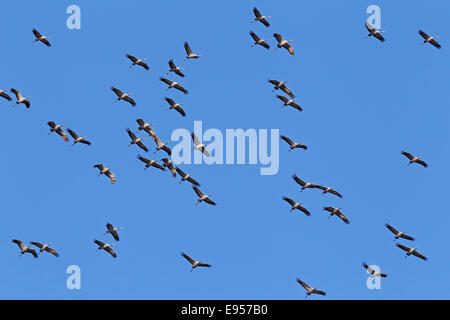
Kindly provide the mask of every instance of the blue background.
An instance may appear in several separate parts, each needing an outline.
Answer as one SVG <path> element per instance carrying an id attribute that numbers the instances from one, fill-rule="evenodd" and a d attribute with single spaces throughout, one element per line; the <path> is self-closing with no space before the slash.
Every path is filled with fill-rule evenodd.
<path id="1" fill-rule="evenodd" d="M 449 299 L 447 268 L 450 261 L 449 245 L 448 185 L 449 54 L 448 1 L 284 1 L 283 5 L 272 1 L 162 1 L 8 1 L 3 1 L 0 16 L 2 39 L 0 88 L 19 88 L 25 96 L 31 96 L 31 110 L 0 100 L 1 171 L 0 232 L 1 266 L 0 299 L 303 299 L 305 291 L 294 281 L 298 277 L 329 294 L 311 299 Z M 195 205 L 196 197 L 188 183 L 180 184 L 167 173 L 151 169 L 145 171 L 135 155 L 142 152 L 130 143 L 124 128 L 136 128 L 136 118 L 156 123 L 155 132 L 166 142 L 175 128 L 192 129 L 194 120 L 202 120 L 204 130 L 208 128 L 280 128 L 280 133 L 307 144 L 310 149 L 288 152 L 288 146 L 280 140 L 280 170 L 276 176 L 260 176 L 259 165 L 193 165 L 181 167 L 195 175 L 205 193 L 212 193 L 219 206 Z M 305 112 L 283 108 L 267 82 L 269 78 L 288 81 Z M 401 242 L 418 249 L 431 260 L 425 262 L 414 257 L 404 258 L 404 252 L 394 246 L 393 235 L 383 226 L 387 222 L 417 238 L 415 243 Z M 94 145 L 72 147 L 54 134 L 47 136 L 49 120 L 66 124 L 82 136 L 88 135 Z M 58 259 L 46 253 L 35 259 L 28 254 L 20 258 L 13 240 L 51 242 L 62 255 Z M 158 78 L 168 72 L 168 59 L 186 68 L 183 83 L 191 94 L 168 91 Z M 366 7 L 379 4 L 386 42 L 365 38 Z M 111 236 L 102 236 L 107 221 L 123 228 L 115 260 L 105 252 L 96 252 L 94 238 L 114 243 Z M 313 190 L 301 192 L 290 176 L 294 173 L 306 180 L 334 187 L 344 195 L 342 199 Z M 380 290 L 368 290 L 362 262 L 379 265 L 388 275 Z M 81 290 L 67 290 L 65 269 L 72 264 L 81 266 Z M 66 8 L 73 3 L 81 6 L 81 30 L 68 30 Z M 273 32 L 279 32 L 287 39 L 294 39 L 295 57 L 283 50 L 274 50 Z M 313 216 L 289 212 L 289 206 L 280 199 L 284 195 L 303 202 Z M 136 109 L 124 102 L 115 103 L 110 85 L 134 94 Z M 91 166 L 100 162 L 114 169 L 118 182 L 113 186 Z M 214 266 L 189 272 L 190 266 L 180 255 L 181 250 Z M 442 50 L 422 44 L 418 29 L 441 37 Z M 423 157 L 431 167 L 408 166 L 401 149 Z M 326 205 L 341 207 L 351 222 L 349 226 L 321 209 Z M 150 71 L 135 66 L 130 69 L 125 53 L 149 59 Z M 263 14 L 272 16 L 270 28 L 251 22 L 255 4 Z M 185 103 L 186 119 L 168 108 L 164 95 Z M 33 42 L 32 27 L 52 37 L 52 48 Z M 272 50 L 251 46 L 250 29 L 269 41 Z M 183 41 L 188 41 L 201 59 L 184 62 Z M 147 156 L 160 159 L 165 153 Z M 144 141 L 153 150 L 153 141 Z"/>

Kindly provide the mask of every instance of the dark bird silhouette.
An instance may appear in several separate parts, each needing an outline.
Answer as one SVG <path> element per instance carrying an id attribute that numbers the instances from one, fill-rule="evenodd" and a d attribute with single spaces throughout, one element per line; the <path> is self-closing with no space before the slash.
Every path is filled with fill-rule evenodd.
<path id="1" fill-rule="evenodd" d="M 312 294 L 316 294 L 325 296 L 326 294 L 327 293 L 321 290 L 316 289 L 318 288 L 313 288 L 309 286 L 309 285 L 298 278 L 295 280 L 307 291 L 306 296 L 306 297 L 311 295 Z"/>
<path id="2" fill-rule="evenodd" d="M 428 164 L 425 162 L 420 158 L 416 157 L 409 153 L 404 151 L 400 152 L 411 161 L 408 164 L 417 163 L 421 165 L 426 168 L 428 167 Z"/>
<path id="3" fill-rule="evenodd" d="M 31 242 L 32 245 L 36 246 L 40 249 L 39 252 L 40 253 L 44 252 L 45 251 L 49 253 L 50 253 L 56 257 L 59 257 L 59 255 L 56 250 L 50 247 L 49 248 L 49 244 L 44 244 L 37 242 Z"/>
<path id="4" fill-rule="evenodd" d="M 296 148 L 301 148 L 305 150 L 309 149 L 308 148 L 307 146 L 301 143 L 298 143 L 293 141 L 289 138 L 283 135 L 281 135 L 280 138 L 285 141 L 285 142 L 289 144 L 290 148 L 289 151 L 290 151 Z"/>
<path id="5" fill-rule="evenodd" d="M 378 271 L 378 272 L 373 269 L 364 262 L 362 264 L 365 269 L 371 274 L 371 278 L 377 277 L 387 277 L 387 274 L 385 274 L 380 271 Z"/>
<path id="6" fill-rule="evenodd" d="M 192 186 L 194 190 L 198 197 L 198 200 L 196 204 L 194 205 L 197 205 L 202 202 L 205 202 L 211 205 L 215 206 L 217 204 L 209 198 L 212 194 L 206 195 L 203 194 L 196 186 Z"/>
<path id="7" fill-rule="evenodd" d="M 186 76 L 180 71 L 184 69 L 185 68 L 181 68 L 175 65 L 174 61 L 171 58 L 168 63 L 170 68 L 169 72 L 166 73 L 169 74 L 171 72 L 173 72 L 181 77 L 182 77 Z"/>
<path id="8" fill-rule="evenodd" d="M 255 43 L 251 45 L 252 47 L 256 45 L 259 45 L 267 49 L 270 49 L 270 45 L 266 42 L 269 40 L 265 39 L 267 40 L 262 39 L 252 31 L 249 32 L 249 33 L 252 38 L 253 38 L 254 42 Z"/>
<path id="9" fill-rule="evenodd" d="M 437 36 L 434 37 L 430 36 L 421 30 L 418 30 L 419 34 L 424 38 L 424 42 L 421 44 L 429 43 L 431 44 L 438 49 L 441 49 L 441 45 L 434 39 L 436 39 L 439 37 Z"/>
<path id="10" fill-rule="evenodd" d="M 294 51 L 293 47 L 288 43 L 290 42 L 294 42 L 294 40 L 284 40 L 281 34 L 275 33 L 273 35 L 277 41 L 278 42 L 277 47 L 278 48 L 284 48 L 289 52 L 291 56 L 294 56 Z"/>
<path id="11" fill-rule="evenodd" d="M 297 177 L 297 175 L 295 174 L 293 174 L 292 177 L 296 183 L 297 182 L 302 188 L 301 189 L 302 192 L 304 189 L 311 188 L 320 188 L 320 186 L 314 183 L 312 183 L 306 182 Z"/>
<path id="12" fill-rule="evenodd" d="M 111 234 L 116 241 L 119 241 L 120 239 L 118 233 L 119 230 L 124 229 L 121 227 L 114 227 L 111 223 L 107 223 L 106 226 L 107 230 L 105 234 L 103 235 Z"/>
<path id="13" fill-rule="evenodd" d="M 298 203 L 293 200 L 290 198 L 286 197 L 282 197 L 283 200 L 287 202 L 291 205 L 291 209 L 290 210 L 291 212 L 296 209 L 301 211 L 307 215 L 308 216 L 310 216 L 311 215 L 309 211 L 305 208 L 302 205 L 301 207 L 302 202 Z"/>
<path id="14" fill-rule="evenodd" d="M 180 82 L 175 82 L 165 78 L 161 77 L 160 76 L 160 81 L 164 82 L 165 83 L 169 86 L 167 89 L 168 91 L 170 88 L 174 88 L 182 92 L 187 95 L 188 93 L 188 92 L 185 88 L 180 85 L 182 83 Z"/>
<path id="15" fill-rule="evenodd" d="M 116 180 L 115 174 L 109 170 L 113 168 L 107 168 L 105 167 L 101 164 L 97 164 L 92 167 L 97 168 L 98 168 L 100 172 L 100 175 L 104 175 L 107 176 L 110 180 L 112 184 L 115 184 Z"/>
<path id="16" fill-rule="evenodd" d="M 389 224 L 385 224 L 386 228 L 390 230 L 395 236 L 395 240 L 396 239 L 402 238 L 408 240 L 413 241 L 416 240 L 412 237 L 408 235 L 407 235 L 403 232 L 401 232 L 396 229 L 390 225 Z"/>
<path id="17" fill-rule="evenodd" d="M 30 246 L 25 246 L 22 241 L 14 239 L 13 238 L 12 242 L 17 244 L 19 247 L 21 251 L 21 255 L 26 254 L 24 253 L 29 253 L 33 255 L 35 257 L 33 258 L 38 258 L 38 256 L 35 250 L 30 248 Z"/>
<path id="18" fill-rule="evenodd" d="M 295 98 L 295 96 L 292 92 L 286 85 L 286 84 L 288 81 L 289 80 L 284 81 L 272 80 L 268 80 L 268 82 L 275 86 L 273 91 L 280 89 L 292 98 Z"/>
<path id="19" fill-rule="evenodd" d="M 429 259 L 427 258 L 417 251 L 415 250 L 418 248 L 410 248 L 406 246 L 400 244 L 396 244 L 396 246 L 403 250 L 407 252 L 405 258 L 408 256 L 412 255 L 411 254 L 425 261 L 426 261 Z"/>
<path id="20" fill-rule="evenodd" d="M 369 32 L 368 36 L 365 38 L 368 38 L 372 36 L 376 38 L 382 42 L 386 41 L 385 40 L 385 39 L 382 35 L 383 32 L 384 34 L 384 31 L 377 30 L 372 26 L 368 23 L 366 21 L 365 27 L 366 25 L 366 28 Z"/>
<path id="21" fill-rule="evenodd" d="M 350 223 L 346 216 L 339 210 L 343 208 L 324 207 L 323 209 L 331 213 L 329 217 L 330 218 L 334 215 L 338 216 L 345 224 L 349 224 Z"/>
<path id="22" fill-rule="evenodd" d="M 191 48 L 188 42 L 184 42 L 184 47 L 187 54 L 185 61 L 188 59 L 197 59 L 202 56 L 201 55 L 194 53 Z"/>
<path id="23" fill-rule="evenodd" d="M 62 126 L 64 126 L 64 124 L 62 125 L 58 125 L 54 122 L 53 121 L 49 121 L 47 124 L 51 127 L 49 134 L 53 132 L 55 132 L 62 137 L 65 142 L 67 142 L 69 141 L 68 137 L 66 133 L 62 128 Z"/>
<path id="24" fill-rule="evenodd" d="M 10 91 L 15 94 L 16 98 L 16 104 L 24 103 L 23 104 L 27 107 L 25 108 L 30 108 L 30 102 L 29 100 L 31 97 L 24 98 L 19 90 L 17 90 L 13 88 L 11 88 Z"/>
<path id="25" fill-rule="evenodd" d="M 48 47 L 51 47 L 51 43 L 47 40 L 51 38 L 50 36 L 44 36 L 39 33 L 36 29 L 33 29 L 32 31 L 36 39 L 32 42 L 39 42 L 39 41 L 43 43 Z"/>
<path id="26" fill-rule="evenodd" d="M 143 150 L 146 152 L 148 152 L 148 148 L 141 142 L 146 138 L 137 138 L 136 134 L 135 134 L 128 128 L 127 127 L 126 131 L 131 139 L 129 146 L 134 145 L 134 144 L 138 146 Z"/>
<path id="27" fill-rule="evenodd" d="M 169 103 L 170 107 L 169 110 L 172 109 L 176 110 L 178 112 L 184 117 L 186 116 L 185 112 L 181 107 L 181 105 L 183 105 L 183 103 L 181 104 L 175 102 L 173 99 L 165 97 L 165 100 Z"/>
<path id="28" fill-rule="evenodd" d="M 144 169 L 146 169 L 150 167 L 154 167 L 163 171 L 165 171 L 165 168 L 159 164 L 158 165 L 157 160 L 151 160 L 143 157 L 139 155 L 138 158 L 141 161 L 146 164 Z"/>
<path id="29" fill-rule="evenodd" d="M 94 240 L 94 241 L 98 246 L 98 247 L 97 251 L 101 250 L 105 250 L 107 252 L 114 258 L 118 257 L 117 256 L 117 255 L 113 249 L 110 247 L 116 244 L 107 244 L 102 242 L 98 240 Z"/>
<path id="30" fill-rule="evenodd" d="M 211 267 L 211 265 L 206 263 L 200 262 L 202 261 L 197 261 L 192 258 L 186 254 L 185 253 L 181 253 L 181 254 L 185 259 L 191 263 L 192 267 L 191 271 L 195 269 L 197 267 Z"/>
<path id="31" fill-rule="evenodd" d="M 260 22 L 267 27 L 271 26 L 267 20 L 268 19 L 272 17 L 270 16 L 263 16 L 260 12 L 255 6 L 253 9 L 254 16 L 255 14 L 255 19 L 251 21 L 252 23 L 256 21 L 258 21 Z"/>
<path id="32" fill-rule="evenodd" d="M 136 106 L 136 102 L 130 97 L 131 95 L 132 94 L 128 94 L 124 93 L 120 90 L 114 87 L 111 87 L 111 89 L 117 96 L 118 97 L 116 101 L 115 102 L 122 100 L 123 100 L 129 103 L 134 107 Z"/>
<path id="33" fill-rule="evenodd" d="M 148 59 L 139 59 L 134 56 L 127 54 L 126 57 L 130 60 L 132 61 L 132 65 L 129 67 L 135 66 L 133 65 L 138 65 L 142 67 L 146 70 L 149 70 L 149 68 L 148 64 L 143 61 L 145 61 Z"/>
<path id="34" fill-rule="evenodd" d="M 68 127 L 68 131 L 70 135 L 71 135 L 74 140 L 73 145 L 74 145 L 78 143 L 82 143 L 87 145 L 91 145 L 91 142 L 86 139 L 87 137 L 88 136 L 82 137 L 78 136 L 78 134 L 74 131 L 69 128 Z"/>

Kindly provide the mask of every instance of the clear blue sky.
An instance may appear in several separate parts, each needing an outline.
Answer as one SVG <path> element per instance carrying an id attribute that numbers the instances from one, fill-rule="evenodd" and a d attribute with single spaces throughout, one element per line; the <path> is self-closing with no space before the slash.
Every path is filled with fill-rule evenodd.
<path id="1" fill-rule="evenodd" d="M 329 294 L 321 299 L 449 299 L 447 268 L 450 261 L 447 203 L 449 191 L 448 177 L 450 97 L 448 88 L 450 32 L 448 19 L 449 1 L 287 1 L 282 5 L 272 1 L 195 1 L 71 1 L 45 2 L 4 0 L 0 14 L 3 48 L 0 52 L 2 89 L 15 87 L 31 98 L 31 110 L 0 100 L 1 171 L 0 236 L 1 261 L 0 298 L 55 299 L 304 299 L 304 290 L 294 281 L 298 277 Z M 203 128 L 279 128 L 281 133 L 306 143 L 310 149 L 288 152 L 286 144 L 280 140 L 280 169 L 277 175 L 261 176 L 257 165 L 199 165 L 181 166 L 187 172 L 193 172 L 205 193 L 212 193 L 219 206 L 195 205 L 196 197 L 188 183 L 180 184 L 167 173 L 144 169 L 136 157 L 140 150 L 128 146 L 127 126 L 136 129 L 136 118 L 157 123 L 154 130 L 166 142 L 175 128 L 192 129 L 194 120 L 203 120 Z M 93 146 L 71 146 L 54 134 L 47 136 L 47 120 L 64 123 L 92 140 Z M 288 80 L 305 112 L 282 108 L 266 79 Z M 416 237 L 415 243 L 401 242 L 413 246 L 430 258 L 427 262 L 411 257 L 404 259 L 404 252 L 394 246 L 393 235 L 383 226 L 387 222 Z M 168 71 L 167 60 L 172 59 L 186 70 L 184 83 L 190 94 L 168 91 L 158 79 Z M 44 253 L 36 260 L 27 254 L 20 258 L 13 240 L 50 242 L 62 254 L 59 259 Z M 295 57 L 290 57 L 286 51 L 251 47 L 250 29 L 275 45 L 272 33 L 277 32 L 294 41 Z M 386 43 L 365 38 L 366 7 L 379 4 Z M 119 258 L 95 251 L 94 238 L 114 243 L 111 236 L 103 236 L 106 221 L 125 228 L 115 249 Z M 380 290 L 367 290 L 363 261 L 381 266 L 388 275 Z M 295 173 L 303 179 L 334 187 L 344 195 L 342 199 L 313 190 L 301 192 L 290 176 Z M 66 7 L 72 4 L 80 5 L 82 16 L 81 30 L 66 29 Z M 79 265 L 82 271 L 81 290 L 66 290 L 67 265 Z M 115 96 L 108 88 L 113 85 L 133 94 L 138 104 L 133 110 L 126 102 L 114 103 Z M 441 36 L 442 50 L 421 45 L 418 29 Z M 313 216 L 289 212 L 289 206 L 280 199 L 284 195 L 303 202 Z M 349 226 L 334 218 L 328 220 L 323 205 L 341 207 L 351 222 Z M 100 162 L 114 169 L 118 182 L 113 186 L 91 166 Z M 193 271 L 180 255 L 181 250 L 214 266 Z M 164 95 L 185 103 L 186 119 L 167 109 Z M 150 70 L 130 68 L 126 53 L 149 59 Z M 430 167 L 408 166 L 401 149 L 423 157 Z M 52 37 L 52 48 L 33 43 L 32 27 Z M 263 14 L 272 16 L 270 29 L 252 22 L 255 4 Z M 202 56 L 198 61 L 183 62 L 185 40 Z M 164 154 L 149 153 L 147 157 L 160 159 Z M 153 149 L 153 141 L 144 141 Z"/>

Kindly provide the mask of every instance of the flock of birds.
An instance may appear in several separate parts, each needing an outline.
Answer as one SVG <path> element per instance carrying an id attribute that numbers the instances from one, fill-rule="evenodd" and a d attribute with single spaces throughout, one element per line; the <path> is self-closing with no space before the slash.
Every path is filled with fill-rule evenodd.
<path id="1" fill-rule="evenodd" d="M 139 131 L 147 133 L 150 139 L 154 141 L 156 145 L 154 153 L 161 150 L 169 156 L 158 160 L 148 158 L 138 155 L 138 160 L 145 164 L 144 170 L 151 167 L 163 171 L 168 169 L 174 178 L 178 174 L 181 178 L 180 183 L 186 181 L 190 183 L 197 197 L 196 205 L 202 202 L 212 205 L 217 204 L 209 198 L 212 194 L 206 195 L 199 189 L 200 183 L 194 179 L 192 174 L 187 174 L 170 160 L 171 150 L 168 146 L 169 142 L 164 143 L 156 134 L 152 123 L 147 123 L 141 118 L 136 120 Z M 296 101 L 294 93 L 286 85 L 288 81 L 280 81 L 271 79 L 267 81 L 273 86 L 273 91 L 279 90 L 288 96 L 276 95 L 277 98 L 283 102 L 283 107 L 289 106 L 299 111 L 304 110 Z M 28 246 L 21 241 L 13 238 L 12 242 L 17 244 L 20 250 L 20 256 L 28 252 L 37 259 L 39 254 L 45 251 L 59 258 L 59 255 L 56 250 L 50 247 L 51 244 L 43 244 L 39 242 L 30 242 Z M 294 174 L 291 178 L 301 187 L 300 191 L 307 189 L 319 189 L 324 194 L 331 194 L 343 199 L 343 195 L 333 188 L 305 181 Z M 139 138 L 137 134 L 127 127 L 126 132 L 131 140 L 129 146 L 135 145 L 145 152 L 150 151 L 144 143 L 145 138 Z M 292 40 L 285 40 L 280 33 L 272 33 L 277 42 L 276 48 L 285 48 L 290 55 L 294 57 L 294 50 L 291 44 Z M 69 137 L 63 128 L 65 124 L 58 124 L 53 121 L 49 121 L 50 133 L 55 133 L 61 137 L 64 142 L 69 142 Z M 111 89 L 117 97 L 116 101 L 124 101 L 135 107 L 137 102 L 128 94 L 117 88 L 111 86 Z M 346 224 L 351 223 L 340 208 L 326 206 L 322 208 L 329 213 L 329 218 L 336 216 Z M 311 217 L 311 212 L 300 203 L 288 197 L 283 196 L 282 199 L 290 205 L 290 211 L 298 210 Z M 174 88 L 186 95 L 190 93 L 178 82 L 160 76 L 159 80 L 167 85 L 167 90 Z M 30 97 L 24 97 L 19 90 L 11 87 L 10 91 L 16 96 L 15 104 L 24 104 L 28 109 L 31 105 Z M 99 174 L 108 177 L 111 183 L 115 185 L 116 175 L 108 168 L 100 163 L 93 166 L 99 170 Z M 182 107 L 183 103 L 177 103 L 174 99 L 165 97 L 165 101 L 170 105 L 169 110 L 175 110 L 184 118 L 187 114 Z M 395 240 L 403 239 L 413 242 L 414 238 L 386 223 L 386 228 L 395 235 Z M 192 132 L 193 149 L 202 152 L 206 157 L 210 156 L 206 146 Z M 307 146 L 300 142 L 296 142 L 281 134 L 280 138 L 289 145 L 289 151 L 296 149 L 308 150 Z M 406 252 L 406 257 L 412 255 L 424 260 L 428 259 L 414 248 L 397 243 L 396 246 Z M 112 248 L 115 243 L 109 244 L 96 239 L 97 250 L 103 250 L 109 253 L 112 257 L 116 258 L 117 254 Z M 73 145 L 80 143 L 87 145 L 93 144 L 85 137 L 79 136 L 74 130 L 66 128 L 73 141 Z M 145 59 L 140 59 L 127 53 L 126 57 L 133 63 L 129 67 L 139 66 L 146 70 L 150 69 Z M 310 286 L 300 279 L 296 280 L 306 291 L 307 296 L 313 294 L 326 295 L 326 292 Z M 369 33 L 367 37 L 373 37 L 384 43 L 383 30 L 377 30 L 366 22 L 366 27 Z M 252 47 L 258 45 L 270 50 L 269 42 L 259 37 L 254 31 L 250 31 L 250 35 L 254 41 Z M 270 27 L 268 20 L 271 16 L 263 16 L 256 7 L 252 10 L 256 18 L 252 22 L 261 22 L 266 28 Z M 198 267 L 211 267 L 211 265 L 194 259 L 184 253 L 180 253 L 192 266 L 192 270 Z M 437 37 L 430 36 L 419 29 L 419 34 L 424 38 L 423 43 L 429 43 L 440 50 L 441 45 L 436 41 Z M 168 63 L 170 68 L 167 74 L 173 73 L 179 77 L 184 78 L 183 68 L 178 67 L 171 58 Z M 409 160 L 409 164 L 415 163 L 427 168 L 428 164 L 420 158 L 406 152 L 400 152 Z M 51 48 L 50 38 L 33 29 L 32 31 L 35 37 L 34 42 L 41 42 Z M 194 53 L 187 41 L 183 44 L 186 52 L 185 61 L 191 59 L 199 59 L 201 55 Z M 123 227 L 116 228 L 110 223 L 106 223 L 106 234 L 111 234 L 115 241 L 119 241 L 118 231 Z M 387 277 L 387 274 L 375 270 L 363 262 L 363 267 L 374 277 Z M 0 97 L 12 101 L 6 90 L 0 90 Z M 39 253 L 37 253 L 33 246 L 39 249 Z"/>

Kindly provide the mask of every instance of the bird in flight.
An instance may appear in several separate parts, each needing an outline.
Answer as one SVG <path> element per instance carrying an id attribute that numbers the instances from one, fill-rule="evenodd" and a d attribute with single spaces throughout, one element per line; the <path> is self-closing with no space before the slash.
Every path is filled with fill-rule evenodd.
<path id="1" fill-rule="evenodd" d="M 424 43 L 423 41 L 422 45 L 426 43 L 430 43 L 431 44 L 438 49 L 441 49 L 441 45 L 435 40 L 439 37 L 437 36 L 430 36 L 421 30 L 418 30 L 419 34 L 424 38 Z"/>
<path id="2" fill-rule="evenodd" d="M 286 85 L 287 82 L 289 82 L 288 80 L 284 81 L 272 80 L 268 80 L 268 82 L 275 86 L 274 87 L 274 91 L 279 89 L 286 93 L 286 94 L 292 98 L 295 98 L 295 96 L 292 92 Z"/>
<path id="3" fill-rule="evenodd" d="M 264 25 L 267 27 L 271 26 L 267 20 L 268 19 L 272 17 L 270 16 L 263 16 L 260 12 L 255 6 L 253 9 L 254 16 L 255 14 L 255 19 L 250 22 L 252 23 L 256 21 L 259 21 Z"/>
<path id="4" fill-rule="evenodd" d="M 98 246 L 98 247 L 97 251 L 102 250 L 102 249 L 109 253 L 114 259 L 115 257 L 116 259 L 117 255 L 114 250 L 113 250 L 111 246 L 115 245 L 114 243 L 112 244 L 107 244 L 102 242 L 98 240 L 94 240 L 94 241 Z"/>
<path id="5" fill-rule="evenodd" d="M 168 63 L 170 68 L 169 72 L 166 73 L 169 74 L 171 72 L 173 72 L 181 77 L 182 77 L 186 76 L 180 71 L 184 69 L 184 68 L 179 67 L 175 65 L 174 61 L 171 58 Z"/>
<path id="6" fill-rule="evenodd" d="M 49 125 L 51 129 L 50 130 L 49 135 L 53 132 L 55 132 L 62 137 L 65 142 L 68 142 L 69 140 L 66 133 L 62 128 L 63 125 L 64 127 L 64 124 L 60 125 L 58 125 L 54 122 L 53 121 L 49 121 L 47 124 Z"/>
<path id="7" fill-rule="evenodd" d="M 128 94 L 124 93 L 120 90 L 114 87 L 111 87 L 111 90 L 116 94 L 118 98 L 114 101 L 116 102 L 120 100 L 123 100 L 129 103 L 134 107 L 136 106 L 136 102 L 130 97 L 131 95 L 132 94 Z"/>
<path id="8" fill-rule="evenodd" d="M 187 54 L 185 61 L 188 59 L 197 59 L 201 57 L 201 55 L 194 53 L 191 48 L 187 41 L 186 43 L 185 41 L 184 46 L 185 50 Z"/>
<path id="9" fill-rule="evenodd" d="M 190 262 L 192 266 L 191 271 L 192 272 L 195 268 L 200 267 L 211 267 L 211 265 L 206 263 L 200 262 L 202 261 L 197 261 L 192 258 L 183 252 L 181 254 L 184 258 Z"/>
<path id="10" fill-rule="evenodd" d="M 30 108 L 30 102 L 29 100 L 31 97 L 24 98 L 19 90 L 15 89 L 16 88 L 11 88 L 10 91 L 15 94 L 17 100 L 16 103 L 17 104 L 23 103 L 26 107 L 26 108 Z"/>
<path id="11" fill-rule="evenodd" d="M 194 190 L 198 197 L 198 199 L 195 205 L 197 205 L 202 202 L 205 202 L 211 205 L 216 206 L 216 203 L 209 198 L 212 194 L 206 195 L 201 192 L 200 189 L 195 186 L 192 186 Z"/>
<path id="12" fill-rule="evenodd" d="M 259 45 L 267 49 L 270 49 L 270 45 L 266 42 L 269 40 L 265 39 L 267 40 L 262 39 L 252 31 L 249 32 L 249 33 L 252 38 L 253 38 L 254 42 L 255 43 L 250 46 L 252 47 L 256 45 Z"/>
<path id="13" fill-rule="evenodd" d="M 288 43 L 290 42 L 294 42 L 294 40 L 287 40 L 283 39 L 282 35 L 277 33 L 274 33 L 273 35 L 277 41 L 278 42 L 277 47 L 278 48 L 284 48 L 289 52 L 291 56 L 294 56 L 294 51 L 293 47 Z"/>
<path id="14" fill-rule="evenodd" d="M 416 163 L 421 165 L 426 168 L 428 167 L 428 164 L 425 162 L 420 158 L 414 156 L 410 153 L 403 151 L 401 153 L 410 160 L 409 164 Z"/>
<path id="15" fill-rule="evenodd" d="M 123 229 L 122 227 L 114 227 L 111 223 L 107 223 L 106 226 L 107 230 L 105 234 L 103 235 L 111 234 L 116 241 L 119 241 L 120 239 L 117 231 Z"/>
<path id="16" fill-rule="evenodd" d="M 378 277 L 387 277 L 387 274 L 385 274 L 380 271 L 376 271 L 369 266 L 364 262 L 362 263 L 363 267 L 367 270 L 367 272 L 371 274 L 371 278 Z"/>
<path id="17" fill-rule="evenodd" d="M 307 292 L 305 297 L 309 296 L 312 294 L 316 294 L 325 296 L 326 294 L 327 293 L 321 290 L 316 289 L 318 288 L 313 288 L 311 287 L 306 283 L 298 278 L 296 280 Z"/>
<path id="18" fill-rule="evenodd" d="M 296 209 L 301 211 L 307 215 L 307 216 L 311 216 L 310 212 L 305 208 L 302 206 L 300 205 L 302 204 L 301 202 L 299 203 L 295 202 L 293 199 L 286 197 L 283 196 L 282 199 L 287 202 L 291 205 L 291 209 L 290 210 L 291 212 Z"/>
<path id="19" fill-rule="evenodd" d="M 21 240 L 19 240 L 13 239 L 12 242 L 17 244 L 19 247 L 21 251 L 20 256 L 21 256 L 26 253 L 29 253 L 33 255 L 35 257 L 33 258 L 38 258 L 38 256 L 35 250 L 30 248 L 30 246 L 25 246 Z"/>
<path id="20" fill-rule="evenodd" d="M 405 258 L 411 255 L 411 254 L 425 261 L 426 261 L 429 259 L 427 258 L 416 250 L 418 248 L 410 248 L 406 246 L 400 244 L 396 244 L 396 246 L 403 250 L 407 252 Z"/>
<path id="21" fill-rule="evenodd" d="M 78 143 L 82 143 L 87 145 L 91 145 L 91 142 L 86 139 L 87 137 L 88 136 L 82 137 L 78 136 L 78 134 L 74 131 L 69 128 L 68 127 L 68 131 L 70 135 L 71 135 L 74 140 L 73 144 L 71 145 L 74 145 Z"/>
<path id="22" fill-rule="evenodd" d="M 343 208 L 324 207 L 323 209 L 331 213 L 329 217 L 330 218 L 334 215 L 338 216 L 345 224 L 349 224 L 350 223 L 346 216 L 339 210 Z"/>
<path id="23" fill-rule="evenodd" d="M 148 64 L 143 61 L 145 61 L 148 59 L 139 59 L 134 56 L 127 54 L 126 57 L 130 60 L 132 61 L 132 65 L 130 65 L 130 68 L 134 66 L 134 65 L 138 65 L 142 67 L 146 70 L 149 70 L 149 68 Z"/>
<path id="24" fill-rule="evenodd" d="M 50 253 L 56 257 L 59 257 L 59 255 L 56 250 L 48 246 L 51 244 L 44 244 L 37 242 L 29 242 L 33 245 L 36 246 L 40 249 L 39 252 L 40 253 L 44 252 L 45 251 Z"/>
<path id="25" fill-rule="evenodd" d="M 376 38 L 382 42 L 386 41 L 385 40 L 385 38 L 381 34 L 385 32 L 382 30 L 377 30 L 367 22 L 366 21 L 365 27 L 366 25 L 366 28 L 369 32 L 368 36 L 365 38 L 368 38 L 372 36 Z"/>
<path id="26" fill-rule="evenodd" d="M 416 240 L 412 237 L 408 235 L 407 235 L 403 232 L 401 232 L 396 229 L 390 225 L 389 224 L 385 224 L 386 228 L 390 230 L 395 236 L 395 240 L 396 239 L 402 238 L 408 240 L 413 241 Z"/>
<path id="27" fill-rule="evenodd" d="M 305 150 L 309 149 L 308 148 L 307 146 L 301 143 L 294 142 L 294 141 L 287 137 L 283 135 L 281 135 L 280 138 L 285 141 L 285 142 L 289 144 L 290 147 L 289 151 L 290 151 L 296 148 L 301 148 Z"/>
<path id="28" fill-rule="evenodd" d="M 51 38 L 50 36 L 44 36 L 39 33 L 36 29 L 33 29 L 32 31 L 35 36 L 35 40 L 33 40 L 33 44 L 35 42 L 39 42 L 39 41 L 43 43 L 48 47 L 51 47 L 51 43 L 47 40 Z"/>
<path id="29" fill-rule="evenodd" d="M 94 168 L 98 168 L 100 172 L 100 175 L 104 175 L 103 174 L 109 178 L 112 184 L 115 184 L 116 180 L 115 174 L 109 170 L 113 168 L 107 168 L 102 165 L 104 164 L 98 164 L 94 165 Z"/>

